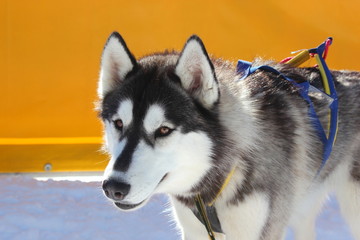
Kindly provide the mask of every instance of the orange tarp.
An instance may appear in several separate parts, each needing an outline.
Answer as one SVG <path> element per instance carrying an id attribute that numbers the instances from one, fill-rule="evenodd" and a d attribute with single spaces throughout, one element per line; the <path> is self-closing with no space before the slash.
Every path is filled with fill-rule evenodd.
<path id="1" fill-rule="evenodd" d="M 107 37 L 112 31 L 117 30 L 122 34 L 135 56 L 139 56 L 164 49 L 181 49 L 187 38 L 192 34 L 196 33 L 202 38 L 209 52 L 222 58 L 251 60 L 258 55 L 279 60 L 288 56 L 290 51 L 305 48 L 315 47 L 330 35 L 335 39 L 329 53 L 328 64 L 331 68 L 360 70 L 357 58 L 360 54 L 360 22 L 357 16 L 360 6 L 360 0 L 312 1 L 308 0 L 298 1 L 272 0 L 252 1 L 201 1 L 197 0 L 173 1 L 148 1 L 144 0 L 132 1 L 80 1 L 0 0 L 0 6 L 0 157 L 0 172 L 43 171 L 44 164 L 51 163 L 54 171 L 79 171 L 102 170 L 106 163 L 106 157 L 101 155 L 96 151 L 100 148 L 101 125 L 94 110 L 94 105 L 101 52 Z"/>

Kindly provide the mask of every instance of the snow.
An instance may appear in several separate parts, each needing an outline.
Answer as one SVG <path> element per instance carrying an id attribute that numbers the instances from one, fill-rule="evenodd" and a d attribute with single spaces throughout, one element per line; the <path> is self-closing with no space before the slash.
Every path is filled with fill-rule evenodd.
<path id="1" fill-rule="evenodd" d="M 40 181 L 27 176 L 20 175 L 14 176 L 0 175 L 0 240 L 20 240 L 47 239 L 52 240 L 63 239 L 70 240 L 74 239 L 135 240 L 142 239 L 155 240 L 173 240 L 180 239 L 179 232 L 175 224 L 171 219 L 171 213 L 168 198 L 164 195 L 155 195 L 144 208 L 131 212 L 122 212 L 118 210 L 103 196 L 100 182 L 87 180 L 83 181 L 71 181 L 67 180 L 57 181 L 52 180 Z M 318 239 L 335 240 L 353 240 L 347 226 L 339 214 L 339 208 L 335 199 L 331 198 L 317 222 Z M 290 231 L 286 240 L 293 239 Z"/>

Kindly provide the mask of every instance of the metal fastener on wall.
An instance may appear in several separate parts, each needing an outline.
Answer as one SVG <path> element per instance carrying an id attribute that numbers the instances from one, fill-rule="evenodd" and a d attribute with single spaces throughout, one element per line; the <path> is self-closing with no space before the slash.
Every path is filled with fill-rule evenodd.
<path id="1" fill-rule="evenodd" d="M 44 165 L 44 171 L 51 171 L 52 169 L 52 164 L 48 163 Z"/>

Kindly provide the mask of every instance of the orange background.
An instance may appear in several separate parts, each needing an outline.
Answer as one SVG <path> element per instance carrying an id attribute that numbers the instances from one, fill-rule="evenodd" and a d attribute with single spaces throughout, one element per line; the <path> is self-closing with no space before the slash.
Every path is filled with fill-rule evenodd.
<path id="1" fill-rule="evenodd" d="M 52 162 L 54 171 L 80 171 L 101 170 L 105 166 L 104 157 L 95 152 L 100 147 L 101 125 L 94 110 L 101 52 L 108 35 L 116 29 L 123 36 L 133 54 L 138 57 L 152 52 L 167 49 L 180 50 L 188 37 L 195 32 L 202 38 L 209 52 L 217 56 L 234 60 L 239 59 L 251 60 L 258 55 L 279 60 L 289 55 L 292 50 L 315 47 L 329 36 L 333 37 L 334 41 L 329 53 L 328 64 L 330 68 L 360 70 L 357 58 L 360 54 L 360 23 L 358 15 L 360 7 L 360 0 L 314 1 L 308 0 L 298 1 L 272 0 L 250 1 L 202 1 L 198 0 L 168 1 L 148 1 L 144 0 L 126 1 L 65 0 L 61 1 L 0 0 L 0 8 L 0 172 L 42 171 L 45 163 Z M 69 150 L 58 150 L 60 146 L 67 146 Z"/>

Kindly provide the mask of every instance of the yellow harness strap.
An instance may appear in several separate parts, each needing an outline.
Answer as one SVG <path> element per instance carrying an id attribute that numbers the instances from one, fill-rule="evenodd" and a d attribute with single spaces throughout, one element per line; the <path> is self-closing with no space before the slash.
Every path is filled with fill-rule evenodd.
<path id="1" fill-rule="evenodd" d="M 212 228 L 211 223 L 207 214 L 207 210 L 200 194 L 197 194 L 194 199 L 196 207 L 197 208 L 201 218 L 202 219 L 208 234 L 209 239 L 212 240 L 216 240 L 214 232 Z M 217 193 L 215 197 L 208 205 L 208 207 L 214 208 L 212 206 L 223 191 L 229 183 L 235 171 L 235 166 L 234 166 L 229 173 L 226 178 L 218 193 Z M 218 220 L 217 217 L 216 215 L 216 219 Z M 221 226 L 219 225 L 220 226 L 220 230 L 221 230 Z"/>
<path id="2" fill-rule="evenodd" d="M 220 195 L 227 185 L 229 184 L 230 180 L 232 177 L 235 171 L 235 166 L 234 166 L 231 171 L 230 171 L 223 184 L 219 191 L 215 197 L 208 205 L 208 206 L 212 206 Z"/>

